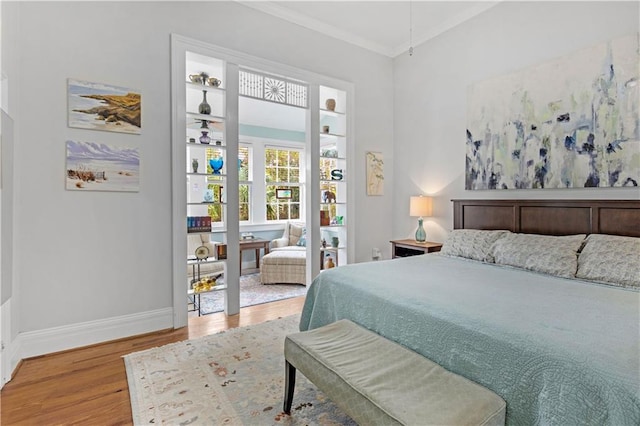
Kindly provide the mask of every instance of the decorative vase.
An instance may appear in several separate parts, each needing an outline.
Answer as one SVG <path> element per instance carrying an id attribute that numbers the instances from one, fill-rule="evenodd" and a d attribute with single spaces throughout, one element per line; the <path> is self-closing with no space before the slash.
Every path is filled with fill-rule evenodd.
<path id="1" fill-rule="evenodd" d="M 202 144 L 208 144 L 211 142 L 211 138 L 208 135 L 208 131 L 202 131 L 202 135 L 199 138 L 199 142 Z"/>
<path id="2" fill-rule="evenodd" d="M 326 125 L 322 126 L 322 132 L 326 134 L 328 134 L 330 131 L 330 126 Z"/>
<path id="3" fill-rule="evenodd" d="M 337 248 L 339 245 L 339 238 L 337 237 L 332 237 L 331 241 L 331 245 L 333 248 Z"/>
<path id="4" fill-rule="evenodd" d="M 217 157 L 209 160 L 209 164 L 213 170 L 213 174 L 220 174 L 220 172 L 223 166 L 224 162 L 222 157 Z"/>
<path id="5" fill-rule="evenodd" d="M 195 157 L 193 160 L 192 158 L 192 167 L 193 173 L 197 173 L 198 167 L 198 161 Z"/>
<path id="6" fill-rule="evenodd" d="M 423 219 L 419 217 L 418 222 L 418 228 L 416 231 L 415 236 L 415 240 L 418 242 L 425 242 L 426 240 L 426 233 L 423 227 Z"/>
<path id="7" fill-rule="evenodd" d="M 336 104 L 336 100 L 331 98 L 330 98 L 326 100 L 325 105 L 327 110 L 331 111 L 335 111 Z"/>
<path id="8" fill-rule="evenodd" d="M 199 113 L 208 115 L 211 114 L 211 107 L 207 102 L 207 97 L 206 99 L 207 91 L 203 89 L 203 100 L 200 104 L 198 108 Z"/>
<path id="9" fill-rule="evenodd" d="M 335 268 L 333 267 L 335 267 L 335 263 L 334 263 L 332 258 L 330 257 L 328 257 L 325 263 L 325 269 Z"/>

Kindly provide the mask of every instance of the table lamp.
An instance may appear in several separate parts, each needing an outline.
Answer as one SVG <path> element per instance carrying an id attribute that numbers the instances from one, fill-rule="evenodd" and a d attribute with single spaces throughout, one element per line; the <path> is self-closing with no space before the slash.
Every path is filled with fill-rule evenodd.
<path id="1" fill-rule="evenodd" d="M 418 222 L 418 227 L 415 234 L 415 240 L 418 242 L 426 242 L 426 233 L 423 227 L 423 217 L 428 217 L 432 215 L 432 201 L 431 197 L 419 196 L 410 196 L 410 216 L 415 217 L 419 217 Z"/>

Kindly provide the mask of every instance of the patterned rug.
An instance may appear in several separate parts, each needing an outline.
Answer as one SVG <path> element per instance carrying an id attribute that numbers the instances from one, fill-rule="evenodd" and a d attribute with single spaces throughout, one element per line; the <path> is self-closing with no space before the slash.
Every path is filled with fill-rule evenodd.
<path id="1" fill-rule="evenodd" d="M 298 332 L 299 314 L 252 326 L 239 328 L 193 340 L 189 340 L 130 354 L 124 357 L 128 379 L 134 425 L 156 424 L 237 425 L 354 425 L 356 424 L 301 374 L 297 374 L 292 411 L 290 417 L 282 412 L 284 389 L 284 359 L 283 352 L 284 338 L 288 333 Z"/>
<path id="2" fill-rule="evenodd" d="M 306 295 L 307 287 L 303 285 L 295 284 L 273 284 L 265 285 L 260 283 L 260 274 L 256 274 L 244 275 L 240 277 L 240 307 L 251 306 L 294 297 Z M 201 294 L 202 313 L 206 314 L 224 311 L 225 295 L 224 291 L 213 292 Z M 197 312 L 192 312 L 191 315 L 197 315 Z"/>

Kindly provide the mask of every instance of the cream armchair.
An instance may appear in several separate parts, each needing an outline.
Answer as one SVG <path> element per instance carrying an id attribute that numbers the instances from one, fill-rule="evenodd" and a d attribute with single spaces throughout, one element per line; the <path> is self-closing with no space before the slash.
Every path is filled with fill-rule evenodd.
<path id="1" fill-rule="evenodd" d="M 271 241 L 271 245 L 270 252 L 263 257 L 260 266 L 261 271 L 260 275 L 262 284 L 299 284 L 306 285 L 306 248 L 304 244 L 298 245 L 301 239 L 306 240 L 304 223 L 296 222 L 287 222 L 282 237 Z"/>
<path id="2" fill-rule="evenodd" d="M 287 222 L 282 237 L 272 240 L 270 244 L 270 251 L 302 251 L 306 250 L 304 245 L 298 245 L 299 242 L 305 231 L 305 224 L 300 222 Z"/>

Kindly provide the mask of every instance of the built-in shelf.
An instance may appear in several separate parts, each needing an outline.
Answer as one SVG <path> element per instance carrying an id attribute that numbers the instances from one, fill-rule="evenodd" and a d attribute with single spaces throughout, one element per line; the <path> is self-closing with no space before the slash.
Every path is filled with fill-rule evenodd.
<path id="1" fill-rule="evenodd" d="M 227 288 L 226 284 L 220 284 L 222 285 L 217 285 L 213 286 L 210 290 L 196 292 L 196 291 L 192 289 L 188 289 L 187 291 L 187 295 L 189 296 L 207 293 L 224 290 L 228 289 Z"/>
<path id="2" fill-rule="evenodd" d="M 202 114 L 191 112 L 187 112 L 186 114 L 188 119 L 199 120 L 204 120 L 217 122 L 221 122 L 221 123 L 225 121 L 224 117 L 212 115 Z M 211 132 L 211 128 L 209 131 Z"/>
<path id="3" fill-rule="evenodd" d="M 214 143 L 209 144 L 205 144 L 198 142 L 196 137 L 196 141 L 195 143 L 187 142 L 187 146 L 190 147 L 208 148 L 221 149 L 226 149 L 226 145 L 217 145 Z"/>
<path id="4" fill-rule="evenodd" d="M 208 202 L 202 201 L 204 202 L 188 202 L 187 205 L 195 206 L 196 205 L 226 205 L 226 203 L 222 202 Z"/>
<path id="5" fill-rule="evenodd" d="M 344 138 L 345 136 L 346 135 L 340 134 L 339 134 L 328 132 L 330 133 L 321 132 L 320 135 L 323 136 L 329 137 Z"/>
<path id="6" fill-rule="evenodd" d="M 320 112 L 324 115 L 335 116 L 343 116 L 347 115 L 343 112 L 335 111 L 328 110 L 323 108 L 320 108 Z"/>
<path id="7" fill-rule="evenodd" d="M 190 176 L 210 177 L 215 177 L 226 178 L 226 174 L 221 174 L 203 173 L 188 173 L 185 175 Z M 221 182 L 224 179 L 220 179 Z"/>
<path id="8" fill-rule="evenodd" d="M 210 86 L 201 84 L 199 83 L 195 83 L 188 81 L 186 83 L 186 87 L 191 89 L 202 90 L 210 92 L 219 92 L 224 93 L 225 89 L 221 87 Z"/>

